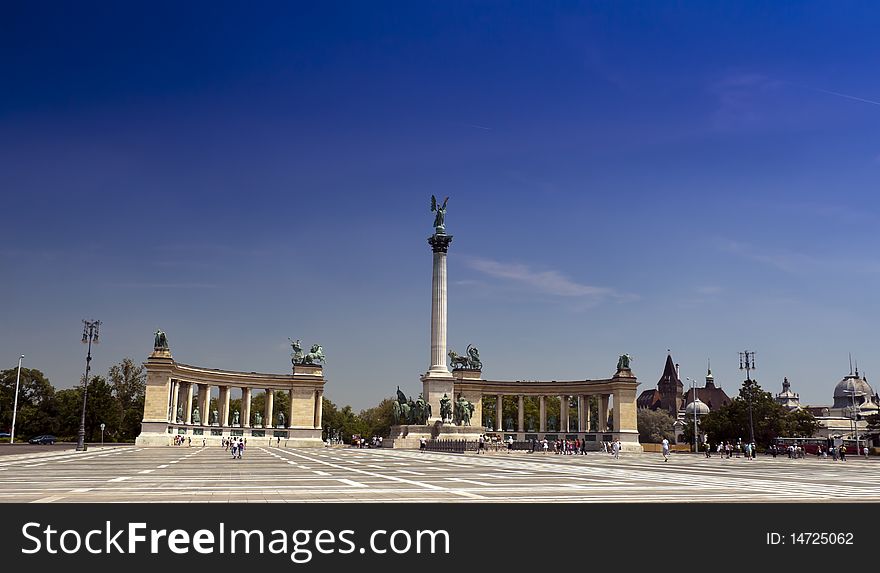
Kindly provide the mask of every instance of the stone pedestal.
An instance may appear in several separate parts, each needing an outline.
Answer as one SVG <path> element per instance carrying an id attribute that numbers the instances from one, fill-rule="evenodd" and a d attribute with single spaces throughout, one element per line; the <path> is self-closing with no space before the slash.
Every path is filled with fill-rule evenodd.
<path id="1" fill-rule="evenodd" d="M 428 421 L 431 424 L 442 421 L 440 417 L 440 401 L 444 394 L 450 399 L 450 403 L 454 404 L 455 399 L 454 392 L 454 379 L 451 373 L 444 377 L 441 373 L 429 372 L 420 378 L 423 384 L 423 396 L 426 402 L 430 404 L 431 408 L 431 415 Z"/>
<path id="2" fill-rule="evenodd" d="M 447 439 L 477 441 L 482 432 L 481 428 L 477 426 L 457 426 L 450 424 L 442 424 L 438 422 L 433 424 L 421 425 L 396 425 L 391 427 L 389 438 L 383 441 L 383 447 L 410 449 L 418 449 L 421 437 L 428 440 L 437 439 Z"/>

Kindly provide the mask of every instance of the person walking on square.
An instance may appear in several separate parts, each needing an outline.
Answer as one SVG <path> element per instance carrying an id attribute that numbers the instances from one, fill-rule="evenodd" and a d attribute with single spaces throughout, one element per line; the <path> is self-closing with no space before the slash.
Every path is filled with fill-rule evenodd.
<path id="1" fill-rule="evenodd" d="M 841 461 L 844 462 L 846 461 L 846 450 L 845 445 L 841 445 L 839 448 L 839 456 Z"/>
<path id="2" fill-rule="evenodd" d="M 669 452 L 669 443 L 668 439 L 664 438 L 662 441 L 662 454 L 664 458 L 664 462 L 668 462 Z"/>
<path id="3" fill-rule="evenodd" d="M 867 445 L 863 447 L 863 455 L 864 455 L 867 460 L 869 456 L 869 449 Z"/>

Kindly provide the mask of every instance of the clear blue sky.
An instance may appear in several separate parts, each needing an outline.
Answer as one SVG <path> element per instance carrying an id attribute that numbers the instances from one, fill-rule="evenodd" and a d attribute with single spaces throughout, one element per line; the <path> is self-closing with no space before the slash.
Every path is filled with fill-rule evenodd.
<path id="1" fill-rule="evenodd" d="M 429 364 L 431 195 L 450 196 L 446 229 L 455 237 L 449 252 L 449 346 L 461 352 L 469 342 L 480 347 L 486 377 L 494 379 L 597 379 L 611 375 L 619 354 L 629 352 L 643 389 L 657 383 L 669 347 L 684 376 L 703 378 L 708 357 L 719 384 L 733 396 L 741 381 L 737 351 L 756 351 L 759 383 L 776 393 L 787 375 L 804 402 L 827 405 L 852 352 L 873 385 L 878 375 L 878 179 L 880 175 L 880 53 L 877 3 L 551 3 L 229 3 L 217 2 L 83 3 L 5 2 L 0 5 L 0 178 L 3 222 L 0 246 L 3 368 L 14 367 L 20 354 L 61 389 L 77 383 L 84 367 L 81 319 L 102 319 L 102 343 L 94 352 L 93 371 L 101 373 L 124 357 L 146 360 L 156 328 L 166 330 L 176 360 L 206 367 L 263 372 L 289 372 L 289 336 L 325 346 L 328 398 L 360 409 L 374 404 L 397 388 L 416 395 Z"/>

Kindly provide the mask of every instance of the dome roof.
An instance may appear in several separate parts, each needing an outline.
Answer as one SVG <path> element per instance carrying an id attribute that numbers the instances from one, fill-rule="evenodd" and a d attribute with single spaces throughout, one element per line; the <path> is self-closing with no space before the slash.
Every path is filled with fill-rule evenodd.
<path id="1" fill-rule="evenodd" d="M 854 401 L 857 406 L 870 402 L 874 395 L 874 391 L 864 378 L 861 378 L 857 375 L 850 374 L 843 378 L 835 387 L 833 395 L 834 401 L 833 407 L 838 408 L 851 407 Z"/>
<path id="2" fill-rule="evenodd" d="M 686 415 L 693 415 L 695 407 L 698 417 L 709 413 L 710 411 L 709 407 L 698 398 L 696 400 L 691 402 L 686 406 L 685 411 Z"/>

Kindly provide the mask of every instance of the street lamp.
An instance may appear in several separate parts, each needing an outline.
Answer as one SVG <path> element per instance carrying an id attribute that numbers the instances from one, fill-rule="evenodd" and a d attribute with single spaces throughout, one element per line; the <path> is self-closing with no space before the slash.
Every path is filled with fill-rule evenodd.
<path id="1" fill-rule="evenodd" d="M 852 389 L 844 389 L 842 392 L 851 396 L 852 404 L 851 427 L 852 427 L 856 442 L 856 456 L 860 455 L 860 444 L 858 432 L 857 414 L 858 410 L 855 403 L 855 396 L 864 396 L 865 392 L 859 392 L 854 388 Z"/>
<path id="2" fill-rule="evenodd" d="M 740 370 L 746 370 L 747 376 L 747 393 L 749 414 L 750 443 L 755 444 L 753 423 L 752 404 L 752 392 L 750 374 L 750 369 L 755 369 L 754 352 L 753 352 L 747 350 L 739 353 L 740 359 Z"/>
<path id="3" fill-rule="evenodd" d="M 12 423 L 10 435 L 10 445 L 14 444 L 15 428 L 17 408 L 17 401 L 19 389 L 19 383 L 21 370 L 21 366 L 24 355 L 21 355 L 19 360 L 16 381 L 15 393 L 13 410 Z"/>
<path id="4" fill-rule="evenodd" d="M 692 412 L 694 420 L 694 441 L 695 453 L 698 453 L 698 441 L 697 418 L 696 395 L 695 380 L 688 377 L 685 379 L 691 382 L 692 398 Z"/>
<path id="5" fill-rule="evenodd" d="M 91 321 L 83 320 L 84 328 L 81 342 L 88 345 L 88 351 L 86 361 L 86 366 L 83 393 L 83 404 L 80 427 L 78 433 L 78 437 L 76 451 L 83 451 L 86 449 L 85 442 L 85 419 L 87 399 L 87 393 L 89 377 L 91 356 L 91 348 L 93 341 L 96 345 L 99 341 L 99 327 L 101 323 L 98 319 Z"/>
<path id="6" fill-rule="evenodd" d="M 103 423 L 103 421 L 100 425 L 101 435 L 101 445 L 103 448 L 104 438 L 105 423 Z"/>

